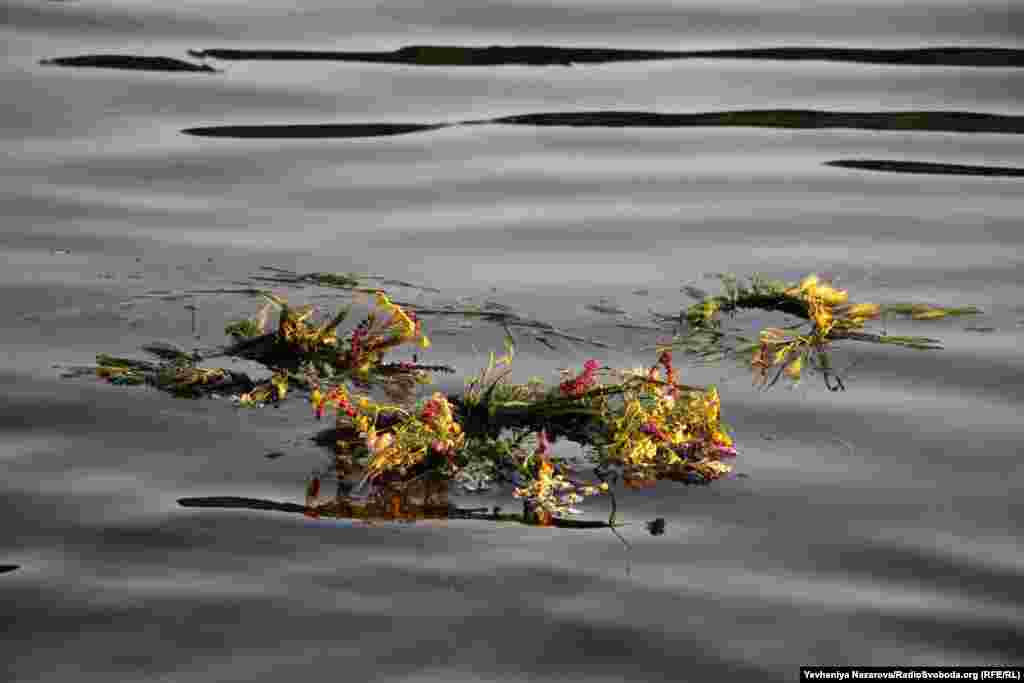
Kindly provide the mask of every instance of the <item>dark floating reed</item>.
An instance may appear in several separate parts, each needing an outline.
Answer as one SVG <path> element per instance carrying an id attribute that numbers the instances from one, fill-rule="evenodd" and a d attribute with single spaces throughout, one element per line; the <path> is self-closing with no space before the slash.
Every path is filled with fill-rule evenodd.
<path id="1" fill-rule="evenodd" d="M 456 125 L 510 125 L 546 127 L 662 128 L 711 127 L 753 127 L 795 129 L 824 129 L 835 128 L 892 131 L 917 131 L 1020 134 L 1024 132 L 1024 117 L 971 112 L 933 111 L 851 112 L 781 109 L 777 110 L 748 110 L 696 113 L 665 113 L 641 111 L 599 111 L 537 113 L 451 123 L 418 124 L 392 123 L 225 125 L 183 129 L 183 133 L 197 136 L 264 139 L 294 138 L 298 139 L 354 138 L 398 135 L 435 130 Z"/>
<path id="2" fill-rule="evenodd" d="M 174 58 L 158 56 L 113 55 L 81 55 L 83 56 L 62 57 L 41 60 L 39 64 L 49 66 L 82 67 L 150 71 L 175 72 L 193 72 L 214 73 L 220 71 L 205 64 L 197 64 Z"/>
<path id="3" fill-rule="evenodd" d="M 190 50 L 188 54 L 194 57 L 227 60 L 338 61 L 401 64 L 424 66 L 500 66 L 504 65 L 563 66 L 635 61 L 698 59 L 732 59 L 806 61 L 838 61 L 888 65 L 933 66 L 1024 67 L 1024 50 L 1004 48 L 974 47 L 939 47 L 896 49 L 865 49 L 822 47 L 782 47 L 723 50 L 680 51 L 542 46 L 499 46 L 411 45 L 392 51 L 328 51 L 253 49 L 218 49 Z"/>
<path id="4" fill-rule="evenodd" d="M 825 165 L 834 167 L 861 170 L 902 173 L 946 175 L 957 175 L 999 177 L 1024 177 L 1024 168 L 1002 167 L 978 165 L 967 165 L 912 161 L 863 159 L 865 160 L 837 160 L 826 162 Z"/>
<path id="5" fill-rule="evenodd" d="M 312 139 L 335 138 L 357 138 L 400 135 L 443 128 L 445 124 L 417 124 L 363 123 L 358 124 L 279 124 L 199 127 L 184 129 L 183 133 L 195 136 L 260 139 Z"/>
<path id="6" fill-rule="evenodd" d="M 875 130 L 1009 133 L 1017 134 L 1024 133 L 1024 117 L 970 112 L 938 111 L 844 112 L 812 110 L 778 109 L 774 110 L 745 110 L 699 113 L 662 113 L 639 111 L 603 111 L 536 113 L 491 119 L 485 123 L 512 125 L 595 127 L 760 127 L 802 129 L 841 128 Z"/>
<path id="7" fill-rule="evenodd" d="M 413 45 L 390 51 L 330 51 L 217 49 L 191 50 L 187 53 L 194 57 L 228 60 L 323 61 L 337 61 L 403 64 L 423 66 L 497 66 L 501 65 L 568 66 L 574 63 L 593 64 L 626 61 L 641 61 L 678 59 L 686 53 L 655 50 L 641 50 L 594 48 L 571 48 L 551 46 L 491 46 L 481 47 L 430 45 Z"/>

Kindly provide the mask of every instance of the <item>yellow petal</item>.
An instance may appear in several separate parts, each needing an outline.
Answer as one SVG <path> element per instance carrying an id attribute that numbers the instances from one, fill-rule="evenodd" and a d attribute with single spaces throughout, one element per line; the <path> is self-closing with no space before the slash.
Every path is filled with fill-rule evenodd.
<path id="1" fill-rule="evenodd" d="M 812 273 L 806 276 L 801 282 L 799 286 L 799 290 L 805 290 L 813 288 L 817 286 L 819 279 L 817 274 Z"/>
<path id="2" fill-rule="evenodd" d="M 793 296 L 798 295 L 815 289 L 818 283 L 818 276 L 815 274 L 808 274 L 797 286 L 786 291 L 785 294 Z"/>
<path id="3" fill-rule="evenodd" d="M 846 303 L 848 299 L 848 292 L 845 290 L 837 290 L 829 286 L 825 286 L 817 290 L 817 295 L 825 303 L 830 306 L 836 306 Z"/>

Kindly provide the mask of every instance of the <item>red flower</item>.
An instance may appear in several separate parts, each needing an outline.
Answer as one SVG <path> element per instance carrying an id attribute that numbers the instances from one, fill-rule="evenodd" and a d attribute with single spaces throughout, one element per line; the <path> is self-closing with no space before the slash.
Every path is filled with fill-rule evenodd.
<path id="1" fill-rule="evenodd" d="M 565 396 L 575 397 L 580 395 L 592 387 L 595 382 L 594 374 L 600 368 L 600 364 L 597 360 L 591 359 L 584 364 L 584 372 L 575 378 L 566 380 L 560 384 L 560 390 Z"/>

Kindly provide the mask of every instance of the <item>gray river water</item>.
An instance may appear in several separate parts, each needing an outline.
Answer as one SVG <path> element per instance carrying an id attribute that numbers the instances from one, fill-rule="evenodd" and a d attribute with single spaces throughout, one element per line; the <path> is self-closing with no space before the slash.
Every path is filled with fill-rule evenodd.
<path id="1" fill-rule="evenodd" d="M 801 664 L 1024 664 L 1024 560 L 1020 413 L 1024 399 L 1023 178 L 877 171 L 824 165 L 863 159 L 1024 169 L 1024 141 L 1019 132 L 748 126 L 580 127 L 498 124 L 493 119 L 537 113 L 614 111 L 676 113 L 793 109 L 829 112 L 960 112 L 1024 117 L 1024 67 L 702 58 L 593 64 L 460 66 L 340 61 L 223 60 L 189 56 L 188 50 L 240 49 L 390 51 L 409 45 L 532 45 L 659 50 L 709 50 L 783 46 L 899 49 L 944 46 L 1024 49 L 1024 6 L 1008 1 L 823 2 L 534 0 L 330 3 L 3 0 L 0 129 L 0 316 L 4 321 L 0 374 L 0 566 L 0 666 L 9 681 L 252 681 L 340 677 L 387 681 L 790 681 Z M 182 508 L 181 497 L 230 495 L 301 503 L 305 480 L 326 458 L 305 439 L 316 427 L 304 405 L 241 412 L 225 401 L 182 401 L 154 392 L 61 378 L 53 365 L 90 363 L 99 351 L 128 355 L 157 338 L 188 346 L 220 343 L 225 316 L 251 313 L 257 304 L 241 296 L 173 294 L 249 281 L 263 267 L 374 274 L 439 290 L 390 287 L 403 301 L 492 301 L 614 348 L 519 335 L 516 376 L 546 375 L 591 357 L 619 367 L 651 362 L 652 312 L 672 314 L 690 303 L 681 286 L 716 287 L 706 274 L 727 271 L 793 279 L 813 271 L 828 273 L 857 300 L 979 305 L 983 315 L 915 324 L 889 321 L 890 329 L 942 338 L 943 351 L 843 347 L 848 391 L 830 394 L 817 380 L 758 393 L 743 370 L 682 366 L 684 382 L 718 384 L 746 477 L 691 489 L 668 485 L 620 496 L 631 553 L 607 531 L 570 531 L 459 521 L 372 525 L 263 511 Z M 433 347 L 423 361 L 456 365 L 455 389 L 501 346 L 501 327 L 429 317 Z M 379 123 L 446 125 L 405 134 L 348 137 L 211 137 L 181 132 L 201 127 Z M 171 57 L 218 71 L 178 72 L 41 65 L 40 60 L 95 54 Z M 292 298 L 330 304 L 324 291 L 282 289 Z M 641 523 L 666 517 L 666 535 L 649 537 Z"/>

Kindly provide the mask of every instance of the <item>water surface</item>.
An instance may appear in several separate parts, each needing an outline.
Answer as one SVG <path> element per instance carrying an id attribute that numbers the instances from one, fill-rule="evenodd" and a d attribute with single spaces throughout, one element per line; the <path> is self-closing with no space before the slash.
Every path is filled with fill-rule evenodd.
<path id="1" fill-rule="evenodd" d="M 0 402 L 1 505 L 9 524 L 0 538 L 0 592 L 4 604 L 9 680 L 253 681 L 352 675 L 382 680 L 793 680 L 800 664 L 1022 664 L 1020 417 L 1024 397 L 1022 245 L 1023 182 L 1016 174 L 940 173 L 934 169 L 1024 169 L 1024 139 L 1004 132 L 846 128 L 458 125 L 467 122 L 619 111 L 678 116 L 725 112 L 957 112 L 1015 119 L 1024 115 L 1024 70 L 1019 68 L 777 59 L 784 47 L 851 50 L 1024 49 L 1024 12 L 1010 2 L 748 2 L 435 2 L 425 6 L 388 0 L 362 5 L 203 2 L 171 6 L 136 0 L 4 3 L 0 183 L 4 341 Z M 608 532 L 537 529 L 462 521 L 400 525 L 311 520 L 287 511 L 325 455 L 305 439 L 318 428 L 303 405 L 239 413 L 226 401 L 187 402 L 144 391 L 60 379 L 53 363 L 88 364 L 100 350 L 126 356 L 153 339 L 203 346 L 222 342 L 223 319 L 256 309 L 243 295 L 187 295 L 188 290 L 239 287 L 267 265 L 297 270 L 369 273 L 438 290 L 389 285 L 397 299 L 433 303 L 496 303 L 608 348 L 517 329 L 517 379 L 596 359 L 625 367 L 652 361 L 653 312 L 671 314 L 691 302 L 682 286 L 715 287 L 705 273 L 730 271 L 793 279 L 811 271 L 828 272 L 859 299 L 981 306 L 983 316 L 915 325 L 891 321 L 889 330 L 940 337 L 947 347 L 938 353 L 858 346 L 839 354 L 849 390 L 834 395 L 815 382 L 759 395 L 741 370 L 684 366 L 683 382 L 718 382 L 747 478 L 689 490 L 667 486 L 622 495 L 632 555 Z M 392 53 L 408 45 L 513 46 L 678 51 L 777 50 L 757 55 L 581 64 L 430 65 L 357 61 L 222 60 L 188 53 L 213 49 Z M 456 365 L 461 375 L 440 378 L 440 389 L 456 389 L 503 341 L 501 327 L 436 316 L 425 320 L 435 344 L 425 361 Z M 196 136 L 182 130 L 329 125 L 364 134 L 380 123 L 407 134 L 312 139 Z M 41 60 L 90 55 L 136 56 L 205 64 L 220 73 L 42 65 Z M 180 497 L 235 496 L 281 502 L 279 510 L 185 508 Z M 335 306 L 326 290 L 279 288 L 290 297 Z M 648 536 L 643 521 L 667 518 L 665 536 Z"/>

